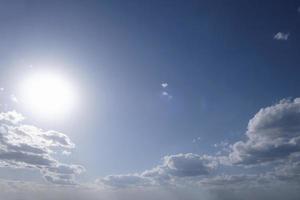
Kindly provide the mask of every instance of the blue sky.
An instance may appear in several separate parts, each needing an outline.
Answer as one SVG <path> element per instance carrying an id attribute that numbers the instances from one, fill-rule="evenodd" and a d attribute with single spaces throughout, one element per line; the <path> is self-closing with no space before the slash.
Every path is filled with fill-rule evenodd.
<path id="1" fill-rule="evenodd" d="M 44 130 L 54 130 L 65 134 L 51 133 L 51 137 L 64 139 L 64 144 L 45 137 L 42 133 L 40 140 L 53 144 L 43 147 L 33 142 L 31 147 L 44 149 L 60 148 L 71 149 L 72 155 L 48 154 L 50 167 L 46 168 L 14 158 L 9 159 L 0 153 L 0 161 L 7 164 L 0 169 L 0 178 L 6 180 L 32 181 L 36 184 L 54 184 L 70 183 L 69 177 L 64 183 L 58 181 L 62 164 L 77 175 L 71 178 L 80 184 L 102 183 L 97 185 L 125 186 L 129 178 L 129 185 L 148 185 L 144 178 L 157 181 L 157 175 L 148 175 L 149 171 L 156 169 L 170 178 L 196 176 L 198 182 L 215 181 L 220 174 L 243 175 L 246 182 L 259 178 L 245 178 L 249 174 L 256 176 L 260 173 L 269 172 L 277 175 L 284 169 L 298 164 L 298 158 L 292 157 L 300 151 L 298 147 L 285 145 L 298 144 L 299 102 L 299 68 L 300 22 L 299 1 L 216 1 L 134 1 L 41 1 L 0 1 L 0 56 L 0 77 L 2 126 L 19 127 L 5 117 L 12 115 L 22 124 L 29 124 Z M 38 115 L 36 111 L 24 103 L 19 88 L 23 80 L 40 71 L 58 74 L 70 82 L 75 89 L 77 106 L 70 111 L 56 116 Z M 298 183 L 289 182 L 283 188 L 299 187 Z M 196 198 L 199 194 L 189 197 L 183 192 L 179 192 L 184 198 Z M 286 190 L 291 200 L 298 195 Z M 291 166 L 282 166 L 279 161 L 291 162 Z M 8 147 L 0 150 L 7 153 L 10 146 L 2 141 Z M 266 168 L 252 165 L 265 164 L 270 165 Z M 24 121 L 19 118 L 18 113 L 25 117 Z M 189 167 L 180 171 L 178 166 Z M 269 136 L 270 126 L 274 136 Z M 260 144 L 266 149 L 256 149 Z M 7 193 L 7 198 L 15 199 Z M 199 168 L 193 172 L 194 165 Z M 35 167 L 39 170 L 27 170 Z M 278 149 L 280 145 L 287 148 Z M 63 98 L 57 95 L 54 99 Z M 24 142 L 26 138 L 18 138 Z M 11 153 L 17 153 L 14 148 Z M 183 185 L 188 185 L 185 179 Z M 34 192 L 28 192 L 31 197 Z"/>

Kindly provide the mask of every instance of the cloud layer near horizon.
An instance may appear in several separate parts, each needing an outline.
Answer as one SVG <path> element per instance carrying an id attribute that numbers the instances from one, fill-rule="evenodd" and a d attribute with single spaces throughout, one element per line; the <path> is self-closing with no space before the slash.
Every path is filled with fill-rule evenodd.
<path id="1" fill-rule="evenodd" d="M 44 193 L 47 197 L 50 191 L 60 199 L 67 199 L 71 198 L 77 200 L 86 199 L 90 200 L 99 199 L 146 199 L 150 200 L 159 199 L 188 199 L 193 200 L 202 197 L 209 200 L 244 199 L 250 198 L 261 199 L 283 199 L 296 200 L 300 194 L 300 180 L 299 176 L 300 168 L 300 100 L 297 98 L 293 100 L 283 100 L 273 105 L 260 109 L 249 122 L 245 134 L 246 138 L 228 145 L 228 149 L 221 155 L 204 155 L 193 153 L 182 153 L 164 156 L 161 164 L 139 173 L 110 175 L 96 179 L 96 183 L 86 183 L 65 187 L 60 187 L 40 185 L 35 188 L 34 183 L 19 182 L 9 183 L 2 181 L 3 187 L 3 195 L 5 193 L 14 200 L 13 195 L 7 191 L 19 191 L 21 186 L 28 197 L 27 199 L 33 198 L 38 194 Z M 22 124 L 24 117 L 15 111 L 0 114 L 1 127 L 0 136 L 1 147 L 0 162 L 2 167 L 35 169 L 39 170 L 46 180 L 52 183 L 63 185 L 74 185 L 74 176 L 81 173 L 84 169 L 80 166 L 63 164 L 53 158 L 52 154 L 69 150 L 75 146 L 66 135 L 55 131 L 44 131 L 36 127 Z M 224 169 L 231 169 L 230 173 Z M 240 173 L 233 173 L 236 169 Z M 251 167 L 252 172 L 247 171 Z M 255 191 L 255 195 L 249 195 Z"/>
<path id="2" fill-rule="evenodd" d="M 300 99 L 291 100 L 285 99 L 274 105 L 259 110 L 249 122 L 246 133 L 246 140 L 241 140 L 229 145 L 228 149 L 223 156 L 215 155 L 203 155 L 190 153 L 165 156 L 163 159 L 163 163 L 141 173 L 111 175 L 98 179 L 97 182 L 102 185 L 116 188 L 176 185 L 181 185 L 193 184 L 214 186 L 229 185 L 233 186 L 243 184 L 251 186 L 263 183 L 282 182 L 299 185 L 300 181 L 299 175 L 300 167 Z M 236 174 L 232 173 L 228 174 L 224 174 L 224 167 L 236 169 L 239 171 L 245 171 L 245 173 Z M 248 174 L 245 169 L 250 168 L 261 167 L 257 173 Z"/>

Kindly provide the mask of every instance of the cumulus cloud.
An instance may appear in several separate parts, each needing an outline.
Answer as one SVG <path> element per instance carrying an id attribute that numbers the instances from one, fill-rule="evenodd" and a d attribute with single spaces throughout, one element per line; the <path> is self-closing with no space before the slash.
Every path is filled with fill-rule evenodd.
<path id="1" fill-rule="evenodd" d="M 16 124 L 24 120 L 25 119 L 22 114 L 15 112 L 17 111 L 7 111 L 9 112 L 4 112 L 0 113 L 0 123 L 3 124 Z"/>
<path id="2" fill-rule="evenodd" d="M 289 39 L 289 35 L 291 34 L 288 33 L 279 32 L 275 34 L 273 38 L 273 39 L 278 40 L 284 40 L 284 41 Z"/>
<path id="3" fill-rule="evenodd" d="M 197 176 L 206 175 L 210 173 L 216 166 L 217 163 L 213 160 L 213 158 L 208 156 L 195 154 L 191 153 L 186 153 L 188 154 L 179 154 L 167 156 L 166 155 L 163 159 L 163 165 L 159 166 L 152 170 L 152 173 L 156 171 L 156 172 L 165 174 L 166 175 L 176 177 L 184 177 Z M 152 176 L 150 172 L 144 172 L 145 177 L 146 176 Z"/>
<path id="4" fill-rule="evenodd" d="M 300 153 L 296 153 L 288 160 L 286 162 L 279 164 L 281 165 L 276 166 L 274 172 L 272 172 L 272 175 L 278 180 L 288 182 L 299 185 L 300 183 Z"/>
<path id="5" fill-rule="evenodd" d="M 223 152 L 221 156 L 212 156 L 195 154 L 191 153 L 171 155 L 163 157 L 161 164 L 154 167 L 141 173 L 137 173 L 124 175 L 111 175 L 98 180 L 100 184 L 116 187 L 128 187 L 163 185 L 174 185 L 182 183 L 186 184 L 188 181 L 197 182 L 201 185 L 212 185 L 216 186 L 225 185 L 237 186 L 242 185 L 255 185 L 269 183 L 275 180 L 288 182 L 292 177 L 299 176 L 300 166 L 300 98 L 292 100 L 283 100 L 271 106 L 259 110 L 249 122 L 246 133 L 246 139 L 231 144 L 224 142 L 215 145 L 216 148 L 221 148 Z M 265 167 L 260 174 L 243 174 L 219 175 L 216 169 L 219 164 L 224 164 L 228 167 L 251 166 L 260 166 Z M 265 165 L 272 163 L 272 166 Z"/>
<path id="6" fill-rule="evenodd" d="M 248 128 L 246 133 L 247 139 L 246 141 L 239 141 L 232 145 L 232 150 L 229 156 L 231 162 L 235 164 L 250 165 L 261 164 L 286 159 L 293 154 L 300 151 L 300 99 L 298 98 L 294 100 L 283 100 L 272 106 L 263 108 L 249 121 Z"/>
<path id="7" fill-rule="evenodd" d="M 25 117 L 15 111 L 8 111 L 10 112 L 0 113 L 0 167 L 34 169 L 39 170 L 45 179 L 50 182 L 60 184 L 74 184 L 74 176 L 81 173 L 84 169 L 82 166 L 61 164 L 58 160 L 54 159 L 52 155 L 59 149 L 62 151 L 74 148 L 75 146 L 67 135 L 56 131 L 45 131 L 34 126 L 21 124 Z"/>
<path id="8" fill-rule="evenodd" d="M 195 177 L 208 175 L 215 168 L 217 164 L 214 158 L 209 156 L 189 153 L 185 154 L 180 154 L 165 156 L 162 164 L 138 174 L 116 175 L 110 175 L 100 179 L 96 182 L 106 185 L 114 187 L 146 186 L 155 185 L 166 184 L 170 184 L 174 179 Z"/>
<path id="9" fill-rule="evenodd" d="M 139 173 L 110 175 L 98 179 L 95 187 L 102 191 L 96 192 L 92 196 L 83 188 L 74 186 L 75 175 L 83 173 L 84 168 L 78 165 L 64 164 L 53 158 L 53 154 L 58 152 L 70 152 L 75 146 L 67 135 L 54 131 L 45 131 L 33 126 L 22 124 L 24 117 L 15 111 L 0 114 L 0 166 L 5 167 L 36 169 L 40 171 L 45 180 L 54 184 L 65 185 L 72 188 L 69 193 L 64 189 L 54 192 L 59 199 L 64 199 L 61 195 L 65 195 L 65 199 L 96 199 L 105 193 L 111 193 L 103 199 L 146 199 L 150 200 L 159 199 L 188 199 L 193 200 L 205 196 L 205 199 L 213 200 L 256 199 L 297 199 L 300 194 L 300 177 L 300 98 L 292 100 L 284 100 L 258 111 L 248 124 L 245 140 L 238 141 L 232 144 L 228 142 L 221 142 L 213 146 L 223 149 L 222 156 L 213 156 L 196 154 L 192 153 L 169 155 L 162 158 L 162 163 L 154 167 Z M 247 166 L 260 167 L 258 171 L 245 171 L 239 166 Z M 226 174 L 221 167 L 227 167 L 231 173 Z M 224 163 L 231 165 L 220 166 L 220 160 Z M 236 168 L 240 174 L 233 174 Z M 263 186 L 268 188 L 264 190 L 259 190 Z M 165 196 L 165 191 L 170 192 Z M 250 195 L 255 192 L 255 196 Z"/>

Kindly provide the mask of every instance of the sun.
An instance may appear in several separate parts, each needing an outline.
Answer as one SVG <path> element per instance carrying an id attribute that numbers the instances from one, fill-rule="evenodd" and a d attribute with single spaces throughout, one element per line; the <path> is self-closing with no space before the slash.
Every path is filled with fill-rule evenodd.
<path id="1" fill-rule="evenodd" d="M 77 99 L 75 94 L 75 90 L 72 84 L 64 77 L 59 74 L 48 72 L 39 72 L 30 75 L 23 80 L 20 87 L 21 98 L 20 101 L 32 112 L 45 116 L 52 116 L 57 117 L 67 113 L 71 111 L 74 107 Z"/>

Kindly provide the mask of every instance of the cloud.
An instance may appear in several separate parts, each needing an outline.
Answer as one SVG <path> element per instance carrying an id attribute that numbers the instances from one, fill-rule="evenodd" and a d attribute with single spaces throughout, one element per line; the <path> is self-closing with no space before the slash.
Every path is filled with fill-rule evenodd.
<path id="1" fill-rule="evenodd" d="M 13 111 L 4 112 L 0 113 L 0 125 L 3 124 L 16 124 L 24 120 L 25 118 L 21 114 L 16 112 L 16 111 L 13 110 Z"/>
<path id="2" fill-rule="evenodd" d="M 168 83 L 165 82 L 160 85 L 164 88 L 168 87 Z"/>
<path id="3" fill-rule="evenodd" d="M 163 97 L 165 97 L 169 100 L 170 100 L 174 97 L 171 95 L 170 94 L 170 93 L 164 90 L 167 90 L 168 85 L 169 84 L 165 82 L 160 85 L 163 87 L 164 91 L 161 92 L 163 93 L 161 93 Z"/>
<path id="4" fill-rule="evenodd" d="M 198 138 L 194 138 L 192 141 L 193 143 L 197 143 L 196 142 L 201 140 L 201 137 L 196 137 Z"/>
<path id="5" fill-rule="evenodd" d="M 15 111 L 8 111 L 10 112 L 0 113 L 0 167 L 17 168 L 34 169 L 39 170 L 46 180 L 53 183 L 62 184 L 75 184 L 74 177 L 84 171 L 84 167 L 77 165 L 68 165 L 60 163 L 58 160 L 54 159 L 52 155 L 62 151 L 74 148 L 75 146 L 67 135 L 56 131 L 45 131 L 32 125 L 25 125 L 21 123 L 24 119 L 23 116 Z"/>
<path id="6" fill-rule="evenodd" d="M 271 174 L 276 177 L 277 180 L 288 182 L 295 184 L 300 184 L 300 153 L 296 153 L 290 157 L 290 159 L 283 163 L 282 163 L 278 166 L 276 166 L 274 172 Z"/>
<path id="7" fill-rule="evenodd" d="M 171 155 L 163 157 L 163 163 L 149 170 L 147 170 L 139 174 L 115 175 L 110 175 L 103 178 L 98 179 L 97 182 L 101 184 L 106 185 L 113 187 L 149 186 L 166 184 L 170 184 L 176 179 L 195 177 L 208 175 L 215 168 L 217 164 L 213 158 L 209 156 L 189 153 L 185 154 L 181 154 Z"/>
<path id="8" fill-rule="evenodd" d="M 201 185 L 210 186 L 230 185 L 234 187 L 251 185 L 255 186 L 261 184 L 284 181 L 288 183 L 295 180 L 294 176 L 299 177 L 300 169 L 300 97 L 293 100 L 285 99 L 271 106 L 260 109 L 250 121 L 249 121 L 246 134 L 246 140 L 238 141 L 232 144 L 224 142 L 215 145 L 216 148 L 221 148 L 223 152 L 221 156 L 214 156 L 195 154 L 192 153 L 171 155 L 163 157 L 161 164 L 143 172 L 123 175 L 111 175 L 98 180 L 101 184 L 119 188 L 146 186 L 186 185 L 189 183 L 197 183 Z M 263 166 L 261 173 L 253 174 L 247 174 L 247 172 L 240 174 L 228 174 L 218 175 L 217 166 L 225 167 L 219 164 L 223 164 L 227 167 L 231 168 L 242 166 Z M 265 165 L 272 163 L 272 165 Z"/>
<path id="9" fill-rule="evenodd" d="M 273 38 L 273 39 L 278 40 L 284 40 L 284 41 L 288 40 L 290 34 L 288 33 L 279 32 L 275 34 Z"/>
<path id="10" fill-rule="evenodd" d="M 42 171 L 43 174 L 45 179 L 49 182 L 56 184 L 66 185 L 70 185 L 75 184 L 74 181 L 75 175 L 81 174 L 81 173 L 85 171 L 85 170 L 82 166 L 76 165 L 69 165 L 63 164 L 59 164 L 56 166 L 46 168 L 43 170 Z"/>
<path id="11" fill-rule="evenodd" d="M 164 91 L 163 90 L 162 95 L 167 96 L 169 95 L 168 92 Z"/>
<path id="12" fill-rule="evenodd" d="M 250 165 L 262 164 L 286 159 L 294 153 L 300 152 L 300 98 L 296 98 L 295 100 L 283 100 L 272 106 L 261 109 L 248 123 L 248 128 L 246 133 L 247 139 L 246 141 L 239 141 L 232 145 L 232 150 L 229 155 L 230 161 L 235 164 Z"/>
<path id="13" fill-rule="evenodd" d="M 162 162 L 154 167 L 139 173 L 109 175 L 98 179 L 95 185 L 85 184 L 75 185 L 75 176 L 83 172 L 84 168 L 79 165 L 61 163 L 53 157 L 53 153 L 70 152 L 75 146 L 68 136 L 56 131 L 45 131 L 34 126 L 22 124 L 24 117 L 15 111 L 0 113 L 0 166 L 4 167 L 34 169 L 39 170 L 46 181 L 54 184 L 42 185 L 10 182 L 6 185 L 0 181 L 0 194 L 9 200 L 28 199 L 35 199 L 42 194 L 46 196 L 53 196 L 57 199 L 91 200 L 102 198 L 115 200 L 144 199 L 148 200 L 161 199 L 171 200 L 178 199 L 186 199 L 195 200 L 204 196 L 207 200 L 264 199 L 284 199 L 295 200 L 299 198 L 300 184 L 300 97 L 293 100 L 283 100 L 273 105 L 260 109 L 248 123 L 245 139 L 231 144 L 224 142 L 217 143 L 214 147 L 224 149 L 222 156 L 213 156 L 190 153 L 181 153 L 173 155 L 168 155 L 162 158 Z M 260 167 L 250 172 L 239 166 L 245 166 Z M 230 165 L 223 166 L 218 162 L 225 158 Z M 15 195 L 15 191 L 20 192 L 29 189 L 22 196 Z M 68 186 L 54 188 L 56 184 Z M 233 174 L 236 170 L 240 174 Z M 227 167 L 224 172 L 222 167 Z M 13 192 L 7 193 L 8 189 Z"/>
<path id="14" fill-rule="evenodd" d="M 166 155 L 163 159 L 163 165 L 159 166 L 152 170 L 151 169 L 152 172 L 143 172 L 144 176 L 150 177 L 153 176 L 153 171 L 157 174 L 164 174 L 164 176 L 177 177 L 186 177 L 197 176 L 206 175 L 210 173 L 216 166 L 216 162 L 212 159 L 212 157 L 190 153 L 186 153 L 188 154 L 179 154 L 167 156 Z"/>
<path id="15" fill-rule="evenodd" d="M 170 100 L 174 97 L 168 93 L 169 92 L 163 91 L 162 94 L 163 96 L 168 97 L 166 98 Z"/>

